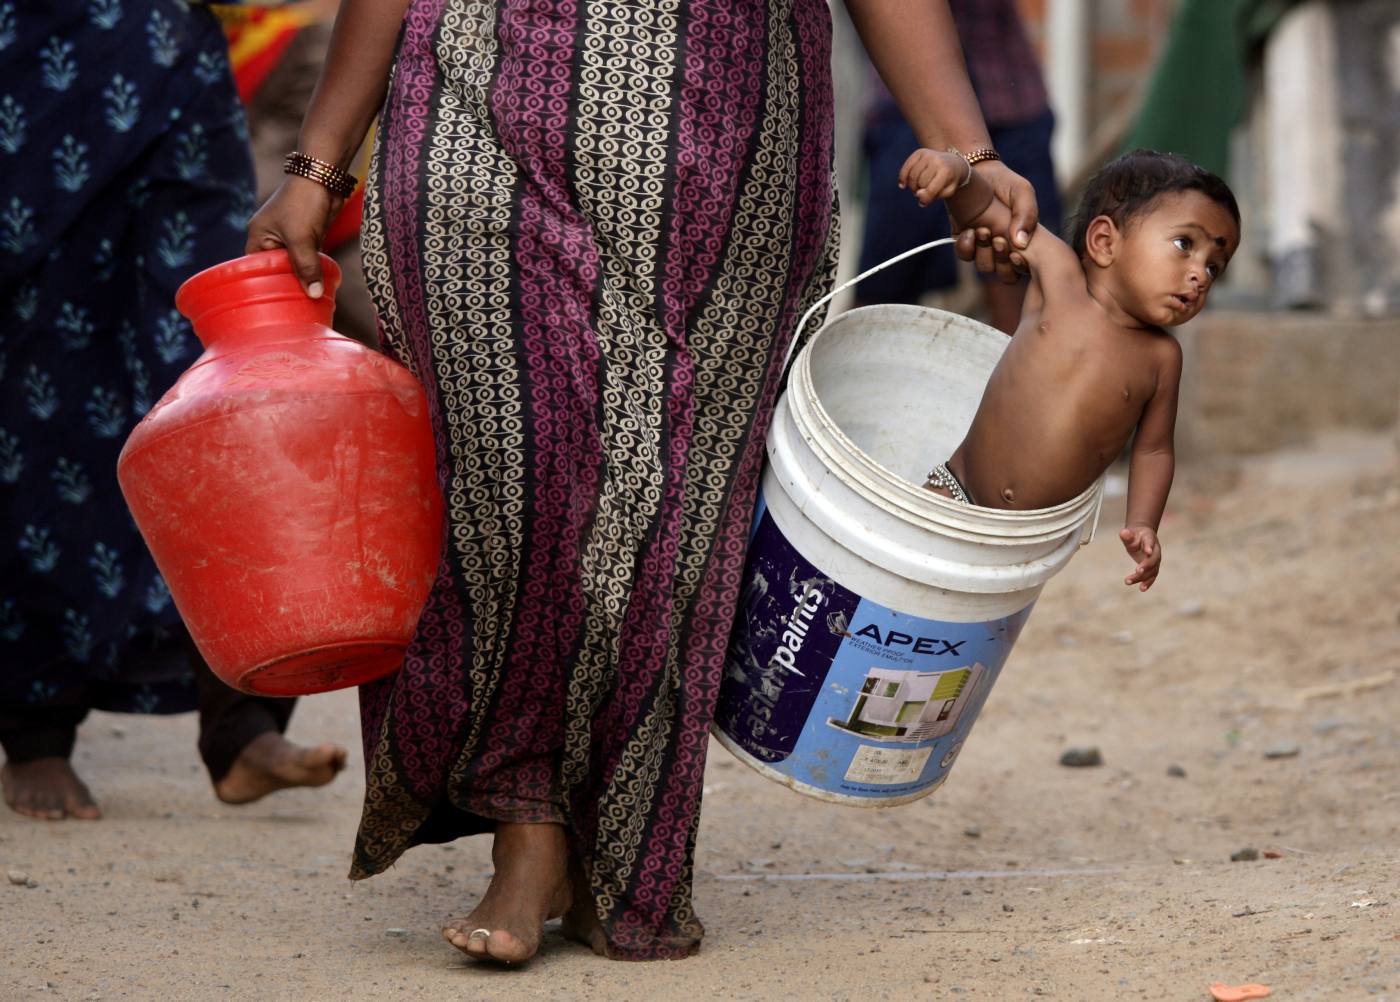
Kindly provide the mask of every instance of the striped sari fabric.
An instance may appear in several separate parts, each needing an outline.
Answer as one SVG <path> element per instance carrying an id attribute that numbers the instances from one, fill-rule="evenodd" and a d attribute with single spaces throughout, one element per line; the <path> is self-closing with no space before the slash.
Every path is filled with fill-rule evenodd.
<path id="1" fill-rule="evenodd" d="M 829 14 L 825 0 L 414 0 L 407 17 L 379 130 L 367 200 L 362 250 L 386 349 L 416 371 L 430 395 L 448 523 L 440 573 L 403 671 L 361 691 L 368 785 L 352 875 L 380 873 L 411 845 L 488 830 L 495 821 L 560 821 L 586 877 L 613 956 L 634 959 L 686 956 L 703 934 L 691 904 L 691 876 L 707 741 L 784 352 L 800 311 L 830 286 L 835 250 Z"/>

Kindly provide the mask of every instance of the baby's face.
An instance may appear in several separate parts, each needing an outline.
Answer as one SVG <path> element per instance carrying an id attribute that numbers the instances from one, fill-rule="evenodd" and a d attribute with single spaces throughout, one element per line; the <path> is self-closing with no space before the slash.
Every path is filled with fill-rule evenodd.
<path id="1" fill-rule="evenodd" d="M 1125 305 L 1140 322 L 1163 327 L 1181 325 L 1202 311 L 1210 291 L 1238 247 L 1240 237 L 1238 224 L 1223 205 L 1195 190 L 1166 194 L 1145 213 L 1128 221 L 1123 237 L 1122 253 L 1115 261 L 1130 300 Z"/>

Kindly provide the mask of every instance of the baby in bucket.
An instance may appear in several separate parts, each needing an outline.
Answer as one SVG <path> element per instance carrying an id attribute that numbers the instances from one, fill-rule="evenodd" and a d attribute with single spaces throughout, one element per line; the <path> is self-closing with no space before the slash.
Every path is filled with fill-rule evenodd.
<path id="1" fill-rule="evenodd" d="M 1119 537 L 1137 566 L 1124 582 L 1146 591 L 1158 576 L 1162 553 L 1157 533 L 1174 473 L 1173 435 L 1183 353 L 1167 330 L 1197 316 L 1240 242 L 1240 215 L 1235 198 L 1222 179 L 1179 156 L 1138 149 L 1109 163 L 1088 183 L 1069 245 L 1040 227 L 1020 254 L 1031 275 L 1019 327 L 991 376 L 967 434 L 952 456 L 932 469 L 924 486 L 959 503 L 1021 511 L 1054 506 L 1077 497 L 1103 473 L 1132 436 L 1126 520 Z M 941 197 L 966 228 L 959 239 L 987 242 L 990 230 L 1007 231 L 1008 211 L 962 153 L 921 149 L 908 157 L 899 180 L 924 206 Z"/>

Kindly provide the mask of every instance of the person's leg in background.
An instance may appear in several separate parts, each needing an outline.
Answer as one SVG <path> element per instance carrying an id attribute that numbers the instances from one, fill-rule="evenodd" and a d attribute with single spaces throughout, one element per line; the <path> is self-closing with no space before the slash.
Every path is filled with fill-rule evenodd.
<path id="1" fill-rule="evenodd" d="M 199 748 L 217 798 L 229 804 L 250 803 L 274 791 L 297 786 L 319 786 L 330 782 L 346 763 L 346 749 L 329 742 L 305 748 L 283 738 L 296 700 L 247 695 L 222 683 L 196 654 L 192 653 L 199 700 Z M 0 705 L 0 745 L 6 757 L 0 775 L 6 805 L 22 815 L 48 820 L 65 818 L 98 819 L 102 813 L 91 793 L 70 765 L 78 727 L 87 714 L 86 706 L 58 704 L 15 707 Z"/>
<path id="2" fill-rule="evenodd" d="M 196 654 L 196 680 L 199 691 L 199 751 L 217 798 L 229 804 L 249 803 L 279 789 L 297 786 L 319 786 L 330 782 L 346 763 L 346 749 L 332 743 L 322 743 L 312 747 L 297 746 L 283 737 L 297 700 L 255 696 L 231 688 L 216 677 Z"/>
<path id="3" fill-rule="evenodd" d="M 196 663 L 171 598 L 123 503 L 115 475 L 118 452 L 130 429 L 199 353 L 199 344 L 174 307 L 175 289 L 195 271 L 241 254 L 252 197 L 251 163 L 232 80 L 199 69 L 224 56 L 224 37 L 207 11 L 191 9 L 185 27 L 186 57 L 146 90 L 125 108 L 124 130 L 103 119 L 71 115 L 85 95 L 77 88 L 36 122 L 11 188 L 33 223 L 23 237 L 37 251 L 0 260 L 0 300 L 7 310 L 0 401 L 0 507 L 18 539 L 0 553 L 0 740 L 7 756 L 0 778 L 6 803 L 21 813 L 45 818 L 98 817 L 97 805 L 70 762 L 78 725 L 90 709 L 143 713 L 178 713 L 196 708 Z M 320 745 L 309 761 L 283 739 L 275 716 L 262 721 L 223 778 L 232 779 L 242 760 L 267 789 L 329 780 L 344 762 L 344 750 Z M 76 195 L 53 204 L 49 153 L 63 131 L 79 121 L 96 129 L 75 145 L 63 180 Z M 132 51 L 124 37 L 97 30 L 75 38 L 87 59 L 109 62 Z M 63 17 L 37 8 L 21 23 L 37 39 L 49 38 Z M 157 130 L 132 128 L 139 120 L 169 123 Z M 162 101 L 179 102 L 176 115 Z"/>
<path id="4" fill-rule="evenodd" d="M 51 705 L 43 707 L 8 708 L 0 705 L 0 746 L 4 750 L 6 761 L 0 769 L 0 779 L 6 805 L 22 815 L 48 820 L 65 818 L 97 819 L 101 812 L 91 793 L 74 771 L 70 762 L 78 725 L 88 712 L 84 706 Z"/>

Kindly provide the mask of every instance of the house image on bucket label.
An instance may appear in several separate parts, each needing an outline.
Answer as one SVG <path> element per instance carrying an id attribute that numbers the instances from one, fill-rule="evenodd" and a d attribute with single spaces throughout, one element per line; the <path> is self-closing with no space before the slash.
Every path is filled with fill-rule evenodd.
<path id="1" fill-rule="evenodd" d="M 915 743 L 930 740 L 946 734 L 953 729 L 971 697 L 980 684 L 987 668 L 979 662 L 967 667 L 934 672 L 898 670 L 875 667 L 869 669 L 851 712 L 846 719 L 828 718 L 828 724 L 836 728 L 881 741 Z"/>

